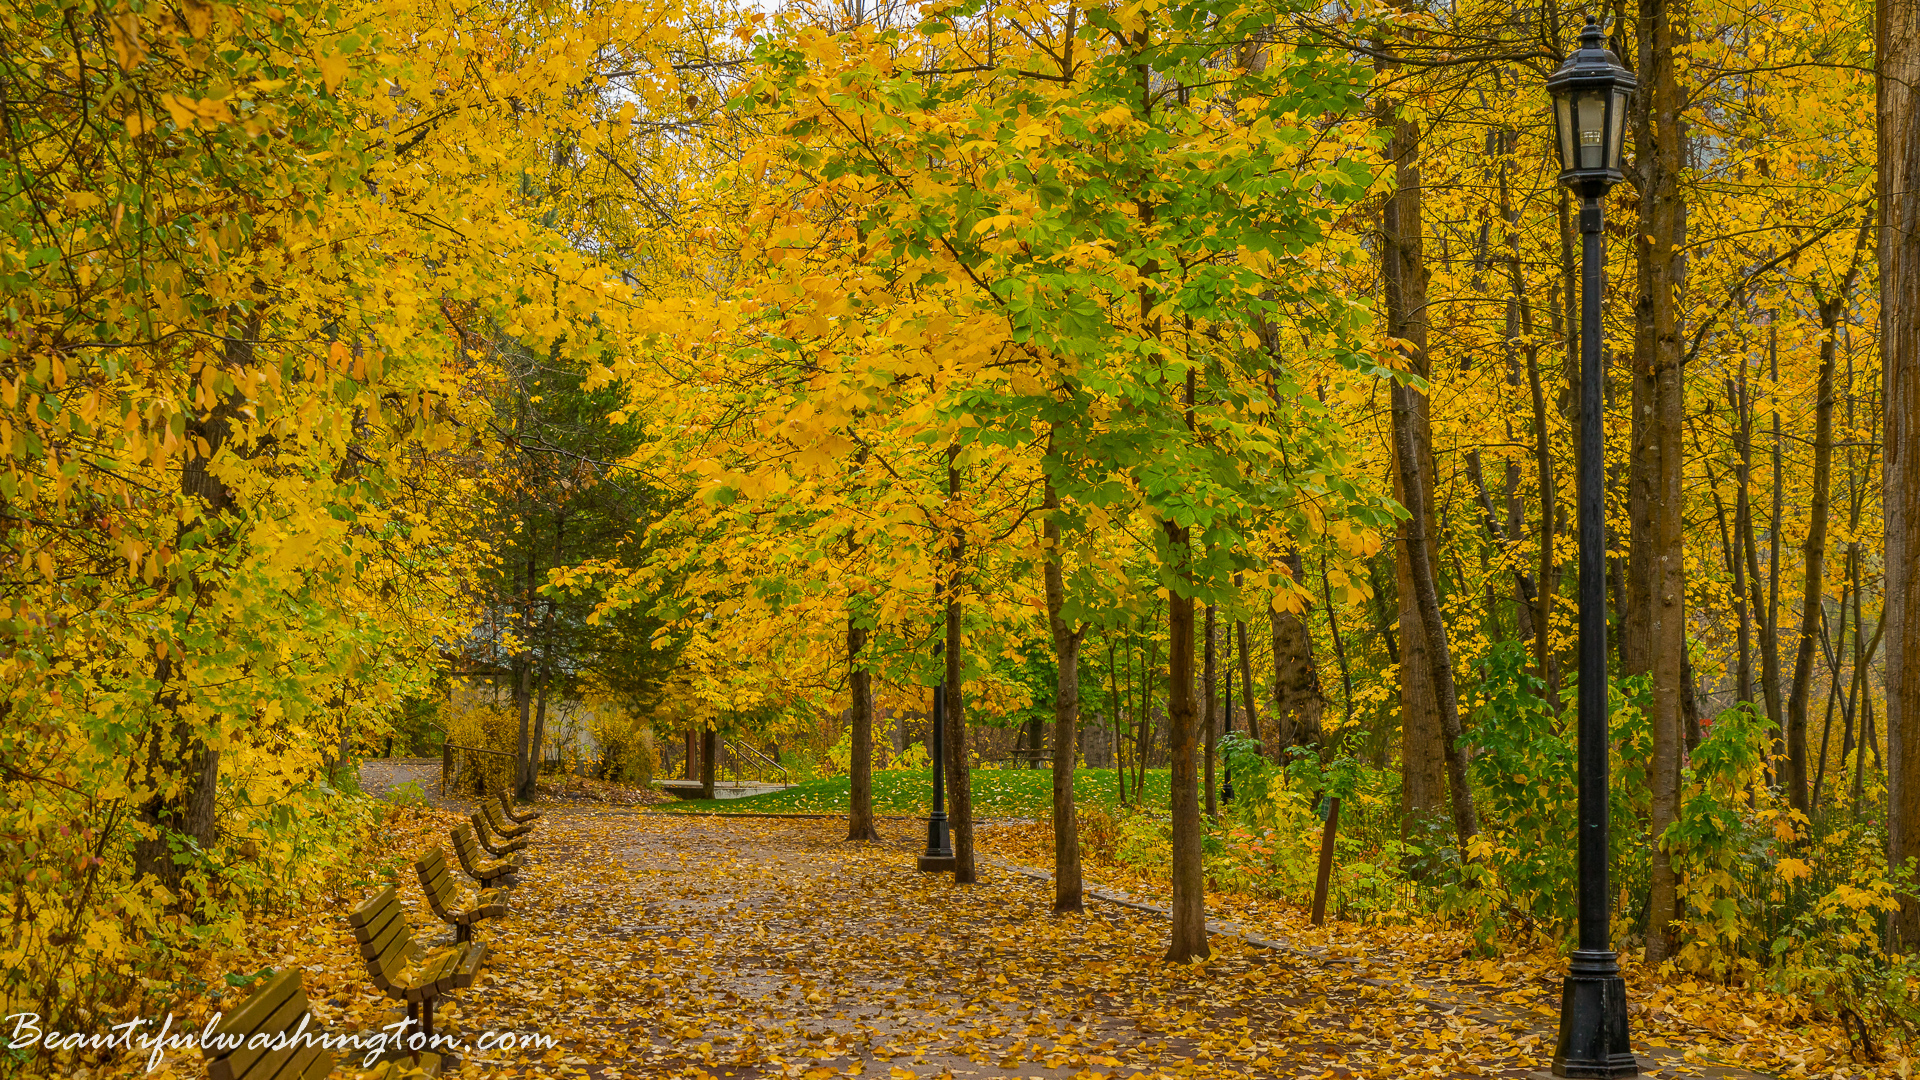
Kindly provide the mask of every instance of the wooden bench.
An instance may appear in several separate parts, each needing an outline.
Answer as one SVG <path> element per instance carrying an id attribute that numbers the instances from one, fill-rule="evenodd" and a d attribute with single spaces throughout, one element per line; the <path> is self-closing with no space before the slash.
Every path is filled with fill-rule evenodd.
<path id="1" fill-rule="evenodd" d="M 300 970 L 288 969 L 259 985 L 235 1011 L 225 1016 L 201 1046 L 211 1080 L 318 1080 L 334 1067 L 334 1055 L 318 1043 L 325 1033 L 312 1025 Z M 288 1043 L 278 1050 L 248 1044 L 257 1037 L 285 1036 Z"/>
<path id="2" fill-rule="evenodd" d="M 504 798 L 492 800 L 481 800 L 481 810 L 487 824 L 496 835 L 509 840 L 520 838 L 532 832 L 534 828 L 533 823 L 516 823 L 503 817 L 501 807 L 504 802 Z"/>
<path id="3" fill-rule="evenodd" d="M 498 858 L 504 858 L 523 851 L 527 848 L 529 842 L 525 837 L 507 840 L 495 838 L 483 815 L 479 811 L 470 815 L 470 820 L 474 833 L 480 844 L 488 853 Z"/>
<path id="4" fill-rule="evenodd" d="M 413 939 L 393 886 L 386 886 L 347 915 L 374 986 L 389 997 L 406 1003 L 408 1020 L 417 1021 L 429 1049 L 433 1046 L 433 1014 L 435 1002 L 447 991 L 472 986 L 487 953 L 484 945 L 470 941 L 434 950 L 422 949 Z M 410 1052 L 415 1064 L 420 1061 L 420 1050 Z"/>
<path id="5" fill-rule="evenodd" d="M 524 811 L 515 811 L 511 801 L 503 788 L 496 796 L 503 812 L 508 819 L 522 824 L 534 822 L 544 816 L 540 810 L 528 809 Z"/>
<path id="6" fill-rule="evenodd" d="M 415 865 L 422 888 L 434 913 L 455 928 L 456 942 L 470 942 L 474 924 L 485 919 L 504 916 L 508 909 L 506 892 L 501 889 L 483 889 L 469 895 L 462 895 L 451 880 L 444 850 L 436 844 Z"/>
<path id="7" fill-rule="evenodd" d="M 484 888 L 492 888 L 497 881 L 513 882 L 522 866 L 517 857 L 488 862 L 484 861 L 474 837 L 471 825 L 463 823 L 455 827 L 451 833 L 457 857 L 464 871 Z"/>

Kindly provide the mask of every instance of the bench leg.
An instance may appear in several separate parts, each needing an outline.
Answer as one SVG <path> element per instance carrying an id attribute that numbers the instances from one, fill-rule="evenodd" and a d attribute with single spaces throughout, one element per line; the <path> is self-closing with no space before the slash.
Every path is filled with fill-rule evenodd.
<path id="1" fill-rule="evenodd" d="M 463 943 L 472 941 L 472 925 L 469 921 L 456 924 L 456 943 Z"/>

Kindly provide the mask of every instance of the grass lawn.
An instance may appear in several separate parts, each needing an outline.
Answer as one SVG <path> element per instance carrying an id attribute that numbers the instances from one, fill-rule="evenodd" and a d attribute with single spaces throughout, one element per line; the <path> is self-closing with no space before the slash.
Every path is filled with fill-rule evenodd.
<path id="1" fill-rule="evenodd" d="M 848 805 L 850 779 L 844 775 L 802 783 L 782 791 L 736 799 L 675 801 L 654 807 L 659 812 L 845 813 Z M 1051 769 L 983 768 L 972 771 L 974 816 L 982 818 L 1018 817 L 1037 818 L 1051 813 Z M 873 773 L 874 812 L 878 815 L 922 815 L 929 811 L 931 778 L 928 770 L 890 770 Z M 1117 803 L 1117 783 L 1114 769 L 1080 769 L 1075 772 L 1076 803 L 1112 806 Z M 1169 771 L 1149 769 L 1146 779 L 1148 801 L 1165 805 L 1168 800 Z"/>

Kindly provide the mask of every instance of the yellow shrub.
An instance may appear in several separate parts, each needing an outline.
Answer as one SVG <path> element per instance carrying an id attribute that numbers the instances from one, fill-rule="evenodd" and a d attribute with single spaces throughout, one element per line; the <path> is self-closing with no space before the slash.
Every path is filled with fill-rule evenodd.
<path id="1" fill-rule="evenodd" d="M 456 746 L 453 754 L 456 774 L 452 779 L 453 790 L 477 794 L 502 790 L 512 785 L 514 764 L 518 743 L 519 722 L 517 711 L 510 706 L 499 706 L 483 699 L 456 696 L 447 711 L 447 742 Z M 490 752 L 475 753 L 463 752 L 460 748 Z"/>
<path id="2" fill-rule="evenodd" d="M 591 723 L 591 732 L 601 750 L 602 774 L 604 779 L 639 786 L 650 784 L 659 766 L 659 759 L 650 723 L 620 711 L 608 710 L 595 717 Z"/>

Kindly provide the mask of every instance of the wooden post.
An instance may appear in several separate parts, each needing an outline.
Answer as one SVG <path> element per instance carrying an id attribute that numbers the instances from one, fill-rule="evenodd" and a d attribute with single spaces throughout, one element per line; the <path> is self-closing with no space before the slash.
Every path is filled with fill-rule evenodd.
<path id="1" fill-rule="evenodd" d="M 1311 925 L 1318 926 L 1323 924 L 1326 904 L 1329 888 L 1340 803 L 1339 797 L 1331 797 L 1322 837 L 1317 879 L 1311 913 Z"/>

